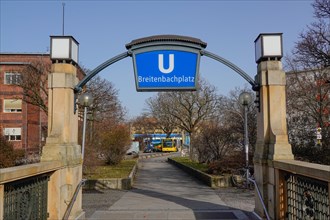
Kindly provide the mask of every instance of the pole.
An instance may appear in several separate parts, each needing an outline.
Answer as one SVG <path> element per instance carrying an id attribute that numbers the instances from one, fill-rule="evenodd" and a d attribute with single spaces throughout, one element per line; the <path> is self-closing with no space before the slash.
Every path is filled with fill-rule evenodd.
<path id="1" fill-rule="evenodd" d="M 248 176 L 249 174 L 249 154 L 248 156 L 249 151 L 248 134 L 247 117 L 247 105 L 244 105 L 244 141 L 246 157 L 246 188 L 248 188 L 249 182 L 249 178 L 248 180 L 249 176 Z"/>
<path id="2" fill-rule="evenodd" d="M 65 3 L 62 3 L 62 34 L 64 37 L 64 29 L 65 19 L 64 21 L 65 17 L 65 10 L 64 12 L 65 8 Z"/>
<path id="3" fill-rule="evenodd" d="M 83 129 L 82 144 L 82 161 L 84 158 L 84 153 L 85 143 L 85 139 L 86 123 L 87 112 L 87 108 L 85 105 L 84 110 L 83 125 Z"/>

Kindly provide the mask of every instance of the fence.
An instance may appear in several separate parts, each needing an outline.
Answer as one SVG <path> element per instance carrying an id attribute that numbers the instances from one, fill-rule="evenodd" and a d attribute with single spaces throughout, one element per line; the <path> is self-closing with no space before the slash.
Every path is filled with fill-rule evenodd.
<path id="1" fill-rule="evenodd" d="M 278 208 L 277 212 L 280 219 L 298 220 L 301 219 L 314 219 L 323 220 L 330 219 L 330 199 L 329 195 L 330 189 L 330 166 L 319 165 L 298 161 L 290 161 L 274 161 L 274 166 L 277 171 L 279 179 L 278 184 Z"/>
<path id="2" fill-rule="evenodd" d="M 4 219 L 13 220 L 38 219 L 42 220 L 48 218 L 47 211 L 47 201 L 48 185 L 49 175 L 46 174 L 28 178 L 4 184 Z"/>
<path id="3" fill-rule="evenodd" d="M 62 167 L 58 162 L 44 162 L 33 164 L 20 166 L 1 169 L 0 178 L 0 219 L 11 220 L 39 219 L 42 220 L 47 219 L 49 216 L 48 200 L 51 194 L 48 189 L 51 174 Z"/>

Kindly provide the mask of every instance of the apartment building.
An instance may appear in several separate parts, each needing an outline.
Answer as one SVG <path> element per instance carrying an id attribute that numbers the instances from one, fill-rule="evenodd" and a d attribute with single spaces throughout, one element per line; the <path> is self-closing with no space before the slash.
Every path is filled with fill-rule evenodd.
<path id="1" fill-rule="evenodd" d="M 24 78 L 24 76 L 39 80 L 40 86 L 39 88 L 31 90 L 29 94 L 36 93 L 34 95 L 41 98 L 41 102 L 47 106 L 47 91 L 47 78 L 52 62 L 51 62 L 49 53 L 0 53 L 0 134 L 5 136 L 7 140 L 13 143 L 15 149 L 24 149 L 26 153 L 38 153 L 44 145 L 47 137 L 47 114 L 45 109 L 33 104 L 29 103 L 25 90 L 25 94 L 21 86 L 18 86 Z M 78 78 L 82 79 L 85 74 L 78 66 Z M 35 87 L 36 83 L 31 82 L 31 86 Z M 38 76 L 34 78 L 34 74 L 38 74 Z"/>

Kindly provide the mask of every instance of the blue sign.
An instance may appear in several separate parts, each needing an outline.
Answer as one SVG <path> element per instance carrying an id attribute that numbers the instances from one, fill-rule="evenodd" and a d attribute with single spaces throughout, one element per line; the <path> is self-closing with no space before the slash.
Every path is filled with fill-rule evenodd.
<path id="1" fill-rule="evenodd" d="M 155 91 L 160 90 L 196 90 L 197 75 L 199 60 L 199 53 L 197 52 L 178 50 L 168 50 L 156 50 L 143 52 L 135 54 L 135 65 L 134 67 L 135 71 L 136 83 L 138 91 L 145 90 L 151 90 Z"/>

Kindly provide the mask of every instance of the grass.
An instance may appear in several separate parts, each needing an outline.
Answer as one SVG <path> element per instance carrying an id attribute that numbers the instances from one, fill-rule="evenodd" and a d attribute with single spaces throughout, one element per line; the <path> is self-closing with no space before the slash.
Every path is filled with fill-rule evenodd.
<path id="1" fill-rule="evenodd" d="M 121 163 L 117 165 L 109 165 L 103 166 L 87 167 L 84 171 L 84 178 L 89 179 L 99 179 L 120 178 L 127 178 L 131 172 L 136 163 L 137 159 L 131 159 L 129 160 L 125 160 L 121 161 Z"/>
<path id="2" fill-rule="evenodd" d="M 196 162 L 193 161 L 188 158 L 190 157 L 171 157 L 172 160 L 173 158 L 173 160 L 186 166 L 188 166 L 198 170 L 202 172 L 206 172 L 208 170 L 208 166 L 205 164 L 200 163 Z"/>

